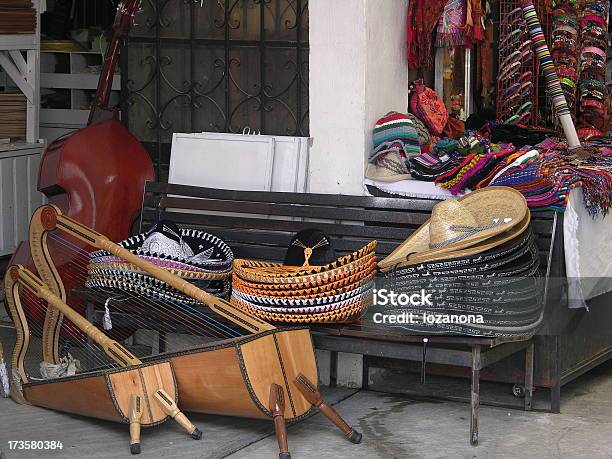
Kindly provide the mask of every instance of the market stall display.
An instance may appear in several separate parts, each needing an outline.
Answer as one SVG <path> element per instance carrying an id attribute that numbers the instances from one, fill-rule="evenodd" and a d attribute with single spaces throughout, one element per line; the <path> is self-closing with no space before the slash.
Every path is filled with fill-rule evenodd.
<path id="1" fill-rule="evenodd" d="M 499 71 L 497 78 L 497 121 L 508 124 L 533 124 L 534 120 L 533 114 L 537 108 L 536 93 L 536 85 L 537 77 L 535 69 L 533 50 L 526 23 L 520 8 L 514 0 L 501 0 L 500 5 L 500 18 L 498 56 Z"/>
<path id="2" fill-rule="evenodd" d="M 580 138 L 601 137 L 607 132 L 606 123 L 608 117 L 606 101 L 609 97 L 605 83 L 606 79 L 605 75 L 609 12 L 610 5 L 608 1 L 595 1 L 583 3 L 579 25 L 580 33 L 580 79 L 577 83 L 578 103 L 578 134 Z"/>
<path id="3" fill-rule="evenodd" d="M 552 13 L 551 52 L 556 70 L 560 77 L 560 81 L 571 113 L 575 115 L 576 101 L 576 95 L 578 76 L 578 51 L 580 46 L 578 28 L 578 6 L 576 0 L 561 0 L 556 2 L 555 8 Z"/>

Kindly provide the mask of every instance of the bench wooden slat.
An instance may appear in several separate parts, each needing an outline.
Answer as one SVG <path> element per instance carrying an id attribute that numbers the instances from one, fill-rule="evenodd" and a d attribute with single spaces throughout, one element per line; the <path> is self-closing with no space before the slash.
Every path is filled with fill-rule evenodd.
<path id="1" fill-rule="evenodd" d="M 170 208 L 179 209 L 209 211 L 244 214 L 256 214 L 268 216 L 281 216 L 369 222 L 377 222 L 403 224 L 422 224 L 429 219 L 429 213 L 409 211 L 384 211 L 359 207 L 340 207 L 322 206 L 311 204 L 307 205 L 299 204 L 282 204 L 271 202 L 251 202 L 210 199 L 200 199 L 169 197 L 163 197 L 159 203 L 159 207 L 166 209 Z"/>
<path id="2" fill-rule="evenodd" d="M 318 205 L 344 207 L 357 207 L 400 210 L 404 209 L 423 210 L 430 210 L 438 201 L 426 199 L 380 198 L 369 196 L 360 196 L 333 194 L 301 193 L 247 191 L 227 190 L 154 182 L 147 182 L 145 186 L 146 193 L 155 193 L 165 195 L 175 195 L 187 197 L 253 202 L 275 202 L 281 204 L 291 204 Z"/>
<path id="3" fill-rule="evenodd" d="M 142 219 L 145 228 L 159 218 L 168 219 L 182 225 L 205 229 L 223 239 L 235 249 L 239 257 L 281 261 L 291 237 L 300 230 L 316 227 L 327 233 L 333 242 L 338 254 L 348 253 L 358 249 L 373 239 L 380 241 L 377 250 L 379 258 L 384 258 L 429 218 L 431 208 L 439 201 L 426 199 L 407 199 L 395 197 L 381 197 L 224 190 L 180 185 L 148 182 L 145 189 L 145 201 Z M 554 212 L 533 212 L 532 217 L 532 227 L 540 254 L 541 268 L 546 269 L 553 228 Z"/>
<path id="4" fill-rule="evenodd" d="M 390 239 L 403 240 L 419 225 L 413 225 L 412 229 L 406 226 L 401 228 L 387 227 L 366 225 L 336 224 L 308 221 L 269 219 L 228 216 L 208 215 L 163 211 L 159 212 L 144 210 L 143 215 L 144 221 L 152 221 L 158 218 L 174 221 L 178 224 L 204 226 L 214 232 L 215 227 L 243 229 L 244 230 L 255 228 L 266 230 L 275 230 L 296 233 L 301 230 L 316 227 L 331 236 L 338 235 L 354 236 L 372 239 Z"/>

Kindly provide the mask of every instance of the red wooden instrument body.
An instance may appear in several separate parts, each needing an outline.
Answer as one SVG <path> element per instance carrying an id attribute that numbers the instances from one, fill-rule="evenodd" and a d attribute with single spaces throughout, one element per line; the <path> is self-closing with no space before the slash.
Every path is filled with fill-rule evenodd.
<path id="1" fill-rule="evenodd" d="M 128 0 L 118 7 L 113 37 L 108 48 L 88 126 L 60 138 L 50 144 L 42 156 L 38 179 L 38 190 L 45 194 L 50 203 L 57 205 L 65 215 L 107 236 L 116 242 L 129 237 L 133 223 L 140 212 L 145 181 L 154 180 L 153 164 L 147 152 L 142 145 L 118 120 L 115 111 L 108 109 L 110 86 L 117 61 L 118 43 L 131 27 L 133 16 L 141 0 Z M 72 240 L 67 243 L 51 239 L 48 243 L 50 253 L 66 288 L 68 296 L 71 289 L 83 288 L 86 274 L 83 250 L 89 251 L 82 242 Z M 20 244 L 10 263 L 23 265 L 36 272 L 27 241 Z M 40 303 L 31 300 L 25 305 L 33 317 L 40 317 L 41 331 L 45 320 L 45 312 Z M 62 326 L 61 335 L 80 339 L 85 336 Z M 76 301 L 69 301 L 72 307 L 83 314 L 84 305 Z M 117 330 L 118 334 L 125 335 L 125 331 Z"/>

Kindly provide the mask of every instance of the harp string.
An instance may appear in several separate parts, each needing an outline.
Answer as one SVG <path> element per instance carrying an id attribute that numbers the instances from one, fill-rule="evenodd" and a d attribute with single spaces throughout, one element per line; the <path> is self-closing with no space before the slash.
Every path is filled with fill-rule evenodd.
<path id="1" fill-rule="evenodd" d="M 178 306 L 171 304 L 167 304 L 161 301 L 141 296 L 129 291 L 121 291 L 120 295 L 129 301 L 124 302 L 133 306 L 140 307 L 145 311 L 151 311 L 153 316 L 156 313 L 165 317 L 182 323 L 181 329 L 177 328 L 173 331 L 179 332 L 185 329 L 192 334 L 202 336 L 212 335 L 223 338 L 241 336 L 240 332 L 205 314 L 191 306 L 185 305 Z M 112 298 L 112 294 L 104 294 L 95 289 L 89 289 L 88 293 L 96 298 L 102 305 L 110 298 Z M 83 284 L 86 279 L 82 276 L 76 276 L 69 272 L 64 272 L 64 277 Z M 121 302 L 112 302 L 108 305 L 116 309 L 120 309 L 129 312 Z M 140 325 L 146 325 L 145 329 L 152 329 L 151 325 L 139 320 L 137 315 L 130 318 Z M 199 319 L 196 323 L 193 319 Z M 128 316 L 123 319 L 130 319 Z M 187 311 L 180 311 L 184 309 Z"/>
<path id="2" fill-rule="evenodd" d="M 202 336 L 211 335 L 224 338 L 240 336 L 244 334 L 209 315 L 204 314 L 199 310 L 192 306 L 184 304 L 180 306 L 165 303 L 161 301 L 142 296 L 129 291 L 122 291 L 121 295 L 128 297 L 130 304 L 141 307 L 145 310 L 156 309 L 166 316 L 182 323 L 182 328 L 175 331 L 187 330 L 191 334 Z M 83 286 L 87 278 L 86 274 L 89 263 L 89 252 L 54 233 L 50 233 L 49 237 L 57 243 L 57 251 L 73 259 L 73 261 L 62 267 L 62 275 Z M 110 295 L 99 292 L 95 289 L 89 289 L 89 293 L 95 296 L 104 304 Z M 131 320 L 140 325 L 146 325 L 146 329 L 153 328 L 136 317 L 127 317 L 123 318 Z M 194 323 L 194 319 L 199 319 L 198 323 Z M 117 306 L 115 301 L 113 308 Z"/>
<path id="3" fill-rule="evenodd" d="M 137 325 L 137 328 L 158 331 L 151 323 L 141 318 L 141 311 L 136 311 L 128 306 L 134 305 L 143 309 L 142 315 L 147 316 L 155 315 L 155 310 L 153 314 L 147 314 L 148 305 L 145 305 L 139 298 L 133 299 L 129 299 L 127 295 L 122 295 L 122 301 L 118 301 L 114 304 L 109 305 L 113 310 L 111 314 L 119 312 L 126 311 L 126 315 L 120 317 L 129 324 Z M 202 337 L 210 336 L 205 333 L 207 330 L 203 327 L 198 328 L 194 326 L 185 326 L 188 332 L 186 335 L 194 342 L 200 344 Z M 100 292 L 92 291 L 91 293 L 97 297 L 102 304 L 110 297 Z M 209 332 L 219 337 L 225 337 L 217 332 L 213 328 Z M 169 340 L 161 334 L 159 339 L 169 345 Z M 128 301 L 123 301 L 124 297 Z M 123 321 L 120 326 L 124 326 Z M 152 320 L 156 320 L 153 316 Z M 170 329 L 170 333 L 174 332 Z M 164 319 L 163 316 L 159 318 Z"/>
<path id="4" fill-rule="evenodd" d="M 88 340 L 79 339 L 78 337 L 83 335 L 83 332 L 65 316 L 62 325 L 66 331 L 70 332 L 70 335 L 64 337 L 64 340 L 70 340 L 72 345 L 74 343 L 82 344 L 96 359 L 99 364 L 105 364 L 108 362 L 106 357 L 100 358 L 101 355 L 105 356 L 104 352 L 98 347 Z M 42 324 L 36 321 L 32 321 L 31 325 L 35 325 L 36 331 L 40 332 L 42 337 Z M 44 307 L 42 303 L 38 303 L 37 306 L 40 313 L 44 314 L 48 305 Z M 26 299 L 28 294 L 25 294 Z"/>
<path id="5" fill-rule="evenodd" d="M 64 337 L 65 342 L 70 340 L 70 347 L 72 351 L 75 344 L 79 344 L 78 349 L 85 353 L 85 357 L 93 361 L 96 367 L 109 367 L 109 360 L 101 349 L 87 340 L 79 340 L 77 337 L 83 333 L 69 320 L 65 317 L 61 325 L 65 330 L 71 334 L 70 338 Z M 39 347 L 34 348 L 31 344 L 28 349 L 28 353 L 36 359 L 37 371 L 40 372 L 40 364 L 43 360 L 42 353 L 42 322 L 33 319 L 28 321 L 28 326 L 30 330 L 30 338 L 35 337 L 39 342 Z M 37 302 L 31 300 L 38 299 L 35 295 L 21 287 L 21 294 L 23 299 L 27 300 L 29 305 L 35 309 L 40 315 L 43 318 L 47 308 L 46 302 L 41 301 Z M 76 355 L 82 363 L 83 361 L 81 355 Z M 32 363 L 30 358 L 28 363 Z"/>

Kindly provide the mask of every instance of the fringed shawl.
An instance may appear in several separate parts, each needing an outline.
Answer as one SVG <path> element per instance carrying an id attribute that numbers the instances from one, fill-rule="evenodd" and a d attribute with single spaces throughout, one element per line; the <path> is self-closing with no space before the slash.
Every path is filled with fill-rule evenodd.
<path id="1" fill-rule="evenodd" d="M 429 69 L 433 67 L 433 33 L 440 17 L 444 10 L 445 2 L 441 1 L 421 0 L 410 0 L 408 8 L 407 31 L 407 43 L 408 63 L 410 69 L 425 68 Z"/>

